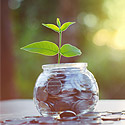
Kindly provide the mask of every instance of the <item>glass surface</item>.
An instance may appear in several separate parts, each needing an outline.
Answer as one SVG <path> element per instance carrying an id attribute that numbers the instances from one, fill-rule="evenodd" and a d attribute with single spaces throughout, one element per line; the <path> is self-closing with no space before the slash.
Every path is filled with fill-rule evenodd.
<path id="1" fill-rule="evenodd" d="M 36 82 L 34 89 L 34 101 L 37 109 L 41 115 L 46 116 L 58 117 L 59 119 L 60 113 L 61 113 L 65 112 L 63 111 L 69 111 L 73 113 L 73 114 L 80 115 L 90 111 L 94 110 L 96 104 L 99 98 L 98 94 L 99 94 L 98 86 L 94 77 L 91 72 L 87 70 L 87 63 L 63 63 L 61 64 L 52 64 L 44 65 L 42 66 L 43 70 L 43 71 L 39 76 Z"/>

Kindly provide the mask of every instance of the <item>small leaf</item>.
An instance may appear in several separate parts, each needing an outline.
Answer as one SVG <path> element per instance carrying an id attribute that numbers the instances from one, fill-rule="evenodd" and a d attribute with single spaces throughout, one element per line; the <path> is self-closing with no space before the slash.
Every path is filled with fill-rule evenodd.
<path id="1" fill-rule="evenodd" d="M 60 52 L 64 57 L 71 57 L 81 55 L 82 53 L 78 48 L 69 44 L 65 44 L 61 47 Z"/>
<path id="2" fill-rule="evenodd" d="M 61 23 L 58 17 L 57 20 L 57 24 L 60 28 L 61 27 Z"/>
<path id="3" fill-rule="evenodd" d="M 53 42 L 45 41 L 39 41 L 41 42 L 36 42 L 23 47 L 21 49 L 34 53 L 36 53 L 48 56 L 53 56 L 57 54 L 59 50 L 58 46 L 54 43 Z"/>
<path id="4" fill-rule="evenodd" d="M 59 29 L 56 25 L 52 24 L 43 24 L 42 22 L 42 25 L 53 30 L 57 32 L 59 32 Z"/>
<path id="5" fill-rule="evenodd" d="M 60 29 L 62 30 L 60 31 L 65 31 L 69 26 L 75 23 L 76 22 L 67 22 L 63 24 Z"/>

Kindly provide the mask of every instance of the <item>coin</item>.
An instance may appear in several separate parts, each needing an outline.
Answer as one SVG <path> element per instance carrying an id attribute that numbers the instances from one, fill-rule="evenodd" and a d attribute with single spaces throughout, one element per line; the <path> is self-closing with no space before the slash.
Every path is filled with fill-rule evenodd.
<path id="1" fill-rule="evenodd" d="M 84 87 L 88 88 L 87 89 L 91 87 L 92 83 L 91 79 L 85 74 L 78 74 L 79 79 L 80 83 L 83 83 L 81 84 L 85 86 Z"/>
<path id="2" fill-rule="evenodd" d="M 121 119 L 121 115 L 108 115 L 106 116 L 101 116 L 101 119 L 104 121 L 110 120 L 113 121 L 119 121 Z"/>
<path id="3" fill-rule="evenodd" d="M 77 93 L 72 89 L 68 89 L 70 90 L 63 90 L 59 93 L 61 94 L 56 95 L 61 99 L 63 99 L 67 100 L 69 98 L 74 98 L 74 95 Z"/>
<path id="4" fill-rule="evenodd" d="M 54 111 L 54 103 L 53 103 L 49 101 L 47 101 L 48 106 L 50 107 L 51 111 Z"/>
<path id="5" fill-rule="evenodd" d="M 89 119 L 81 119 L 81 121 L 80 119 L 81 123 L 87 125 L 85 124 L 90 125 L 96 124 L 94 125 L 101 124 L 103 121 L 100 119 L 95 120 Z"/>
<path id="6" fill-rule="evenodd" d="M 71 103 L 75 102 L 75 100 L 73 96 L 67 96 L 69 97 L 64 97 L 62 100 L 69 103 L 69 104 L 73 104 Z"/>
<path id="7" fill-rule="evenodd" d="M 96 95 L 92 95 L 92 97 L 89 101 L 88 99 L 89 103 L 89 105 L 93 105 L 95 103 L 99 100 L 99 97 Z"/>
<path id="8" fill-rule="evenodd" d="M 56 100 L 61 100 L 62 99 L 62 95 L 61 97 L 59 93 L 58 95 L 49 95 L 47 101 L 50 101 L 54 103 Z"/>
<path id="9" fill-rule="evenodd" d="M 71 110 L 75 112 L 76 114 L 76 107 L 77 103 L 81 100 L 77 100 L 76 102 L 72 103 L 71 108 Z"/>
<path id="10" fill-rule="evenodd" d="M 65 76 L 64 72 L 60 71 L 54 71 L 51 73 L 55 75 L 51 75 L 49 78 L 49 80 L 54 79 L 62 80 L 66 78 L 66 74 Z"/>
<path id="11" fill-rule="evenodd" d="M 45 87 L 38 87 L 36 91 L 36 99 L 40 101 L 46 101 L 47 100 L 48 94 Z"/>
<path id="12" fill-rule="evenodd" d="M 72 96 L 77 94 L 78 92 L 79 91 L 74 88 L 68 88 L 70 89 L 65 89 L 61 91 L 61 94 L 66 94 L 68 96 Z"/>
<path id="13" fill-rule="evenodd" d="M 79 118 L 77 116 L 74 116 L 70 117 L 64 117 L 58 120 L 61 121 L 70 121 L 77 120 Z"/>
<path id="14" fill-rule="evenodd" d="M 40 116 L 41 117 L 37 116 L 33 116 L 30 118 L 28 118 L 28 122 L 27 119 L 25 119 L 27 122 L 27 123 L 32 124 L 46 124 L 53 123 L 57 123 L 57 122 L 54 118 L 50 117 L 46 117 Z M 34 118 L 34 119 L 33 120 L 33 118 Z"/>
<path id="15" fill-rule="evenodd" d="M 76 113 L 72 111 L 68 110 L 66 111 L 64 111 L 60 113 L 60 118 L 67 117 L 72 117 L 76 116 Z"/>
<path id="16" fill-rule="evenodd" d="M 58 125 L 80 125 L 82 124 L 78 121 L 71 121 L 67 120 L 69 121 L 62 120 L 61 122 L 62 123 Z"/>
<path id="17" fill-rule="evenodd" d="M 48 80 L 47 86 L 47 90 L 49 94 L 54 95 L 58 94 L 60 92 L 62 85 L 61 81 L 57 79 L 53 79 L 49 81 Z"/>
<path id="18" fill-rule="evenodd" d="M 92 98 L 92 93 L 88 92 L 79 92 L 79 94 L 74 96 L 77 97 L 75 98 L 82 100 L 84 99 L 87 100 Z"/>
<path id="19" fill-rule="evenodd" d="M 88 109 L 89 105 L 88 101 L 84 100 L 78 100 L 74 106 L 72 107 L 73 109 L 77 114 L 80 113 L 84 112 L 84 110 Z"/>
<path id="20" fill-rule="evenodd" d="M 102 111 L 100 112 L 99 112 L 101 116 L 106 116 L 111 115 L 113 114 L 106 111 Z"/>
<path id="21" fill-rule="evenodd" d="M 118 114 L 116 115 L 122 115 L 122 112 L 110 111 L 107 112 L 110 113 L 114 115 Z"/>
<path id="22" fill-rule="evenodd" d="M 70 110 L 70 106 L 69 102 L 68 102 L 61 100 L 60 101 L 56 101 L 56 102 L 54 106 L 55 111 L 59 111 L 57 112 L 61 111 Z"/>
<path id="23" fill-rule="evenodd" d="M 9 125 L 9 124 L 13 125 L 26 124 L 28 122 L 26 120 L 18 119 L 14 120 L 7 120 L 2 124 Z"/>
<path id="24" fill-rule="evenodd" d="M 84 90 L 88 90 L 92 87 L 92 83 L 91 79 L 86 75 L 84 74 L 80 75 L 82 74 L 77 74 L 77 75 L 73 77 L 72 81 L 72 85 L 74 85 L 79 91 L 83 90 L 86 91 Z"/>
<path id="25" fill-rule="evenodd" d="M 40 124 L 51 124 L 58 123 L 54 118 L 50 117 L 41 117 L 43 118 L 39 118 L 37 119 Z"/>
<path id="26" fill-rule="evenodd" d="M 59 72 L 56 74 L 56 78 L 59 79 L 65 79 L 66 77 L 66 75 L 61 72 Z"/>
<path id="27" fill-rule="evenodd" d="M 40 101 L 38 105 L 40 110 L 43 111 L 50 111 L 50 108 L 48 104 L 42 101 Z"/>
<path id="28" fill-rule="evenodd" d="M 101 113 L 95 112 L 87 112 L 89 113 L 82 114 L 78 117 L 81 119 L 91 119 L 95 120 L 101 117 L 100 114 Z"/>
<path id="29" fill-rule="evenodd" d="M 33 118 L 40 118 L 44 116 L 26 116 L 23 118 L 28 118 L 26 119 Z"/>

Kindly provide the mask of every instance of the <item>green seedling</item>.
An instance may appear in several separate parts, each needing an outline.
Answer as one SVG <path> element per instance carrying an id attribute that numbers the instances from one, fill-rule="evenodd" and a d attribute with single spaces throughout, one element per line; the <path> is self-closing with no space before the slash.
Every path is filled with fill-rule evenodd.
<path id="1" fill-rule="evenodd" d="M 76 22 L 65 22 L 65 23 L 61 25 L 61 23 L 58 17 L 57 19 L 57 26 L 53 24 L 43 24 L 42 22 L 42 25 L 55 31 L 55 32 L 59 33 L 59 46 L 58 46 L 54 43 L 49 41 L 45 41 L 35 42 L 26 46 L 22 47 L 21 49 L 25 50 L 29 52 L 41 54 L 47 56 L 53 56 L 58 54 L 58 63 L 60 63 L 61 57 L 62 56 L 67 57 L 71 57 L 81 55 L 82 53 L 77 47 L 73 46 L 70 44 L 64 44 L 62 47 L 62 32 L 63 32 L 70 26 Z"/>

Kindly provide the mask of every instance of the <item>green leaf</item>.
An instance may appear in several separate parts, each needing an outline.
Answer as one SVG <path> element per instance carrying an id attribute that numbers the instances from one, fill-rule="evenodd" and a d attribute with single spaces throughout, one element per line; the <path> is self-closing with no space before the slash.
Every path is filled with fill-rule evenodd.
<path id="1" fill-rule="evenodd" d="M 57 19 L 57 23 L 58 27 L 61 27 L 61 23 L 58 17 Z"/>
<path id="2" fill-rule="evenodd" d="M 55 32 L 59 32 L 59 29 L 56 25 L 52 24 L 43 24 L 42 22 L 42 25 L 55 31 Z"/>
<path id="3" fill-rule="evenodd" d="M 23 47 L 21 49 L 34 53 L 36 53 L 48 56 L 53 56 L 57 54 L 59 50 L 58 46 L 54 43 L 53 42 L 45 41 L 39 41 L 41 42 L 36 42 Z"/>
<path id="4" fill-rule="evenodd" d="M 69 26 L 75 23 L 76 22 L 67 22 L 63 24 L 60 29 L 62 30 L 60 31 L 65 31 Z"/>
<path id="5" fill-rule="evenodd" d="M 61 47 L 60 52 L 64 57 L 71 57 L 81 55 L 82 53 L 78 48 L 69 44 L 65 44 Z"/>

